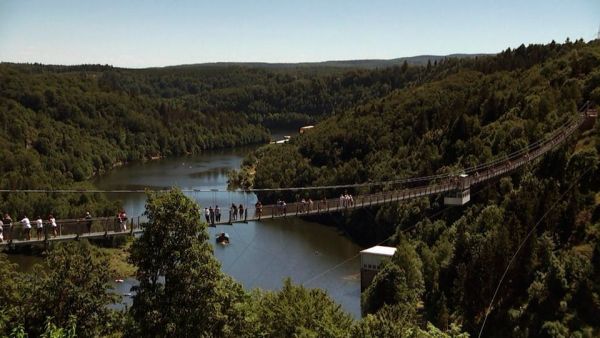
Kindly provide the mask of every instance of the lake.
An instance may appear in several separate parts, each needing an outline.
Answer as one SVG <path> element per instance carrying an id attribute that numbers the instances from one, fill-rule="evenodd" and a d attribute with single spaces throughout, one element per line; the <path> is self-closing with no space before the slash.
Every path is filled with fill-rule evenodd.
<path id="1" fill-rule="evenodd" d="M 221 232 L 229 233 L 232 242 L 229 246 L 214 245 L 215 256 L 221 262 L 222 270 L 240 282 L 246 289 L 259 288 L 267 290 L 280 289 L 284 278 L 290 277 L 294 283 L 300 283 L 308 287 L 322 288 L 349 313 L 360 318 L 360 259 L 357 255 L 362 248 L 340 233 L 337 229 L 292 217 L 285 219 L 269 220 L 208 228 L 211 239 Z M 95 184 L 101 189 L 142 189 L 146 187 L 157 189 L 179 187 L 183 189 L 227 190 L 227 172 L 240 166 L 244 157 L 253 147 L 240 148 L 207 152 L 199 156 L 163 159 L 141 163 L 128 164 L 96 179 Z M 218 205 L 223 209 L 233 203 L 253 206 L 256 201 L 256 195 L 239 192 L 194 192 L 186 194 L 204 207 Z M 111 194 L 111 196 L 122 201 L 125 209 L 130 217 L 136 217 L 144 213 L 145 195 L 136 193 Z M 115 286 L 118 292 L 125 294 L 136 281 L 130 278 Z M 124 297 L 124 303 L 130 303 L 130 297 Z"/>

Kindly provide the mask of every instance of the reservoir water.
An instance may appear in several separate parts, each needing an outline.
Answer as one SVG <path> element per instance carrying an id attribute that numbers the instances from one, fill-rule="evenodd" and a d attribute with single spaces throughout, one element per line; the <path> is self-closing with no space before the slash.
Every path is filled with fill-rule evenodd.
<path id="1" fill-rule="evenodd" d="M 362 248 L 340 233 L 336 228 L 289 217 L 285 219 L 251 222 L 207 229 L 212 239 L 220 232 L 229 233 L 232 243 L 227 246 L 214 245 L 215 256 L 221 262 L 222 270 L 240 282 L 246 289 L 259 288 L 267 290 L 280 289 L 284 278 L 290 277 L 294 283 L 300 283 L 307 287 L 322 288 L 349 313 L 356 317 L 360 317 L 360 305 L 359 252 Z M 134 190 L 146 188 L 162 189 L 172 187 L 179 187 L 183 189 L 227 190 L 227 171 L 239 167 L 245 155 L 251 148 L 234 149 L 208 152 L 200 156 L 164 159 L 142 163 L 129 164 L 97 179 L 95 183 L 100 189 L 129 189 Z M 186 194 L 204 207 L 219 205 L 222 209 L 234 203 L 253 206 L 256 201 L 256 195 L 237 192 L 194 192 Z M 111 194 L 113 198 L 121 200 L 129 216 L 136 217 L 144 213 L 145 198 L 143 194 L 129 193 L 125 194 Z M 124 283 L 116 285 L 117 291 L 125 294 L 136 280 L 126 279 Z"/>

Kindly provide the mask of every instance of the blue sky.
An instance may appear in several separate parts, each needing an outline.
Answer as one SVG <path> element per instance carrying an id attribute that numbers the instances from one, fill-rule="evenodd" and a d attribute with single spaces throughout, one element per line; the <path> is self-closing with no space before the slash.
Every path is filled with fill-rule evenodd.
<path id="1" fill-rule="evenodd" d="M 532 43 L 563 42 L 566 38 L 590 40 L 596 37 L 600 23 L 600 0 L 451 1 L 385 1 L 381 0 L 359 1 L 348 0 L 266 1 L 187 1 L 124 0 L 120 1 L 57 1 L 0 0 L 0 61 L 63 64 L 97 63 L 128 67 L 140 67 L 222 61 L 294 62 L 378 58 L 384 59 L 425 54 L 478 53 L 494 53 L 509 47 Z"/>

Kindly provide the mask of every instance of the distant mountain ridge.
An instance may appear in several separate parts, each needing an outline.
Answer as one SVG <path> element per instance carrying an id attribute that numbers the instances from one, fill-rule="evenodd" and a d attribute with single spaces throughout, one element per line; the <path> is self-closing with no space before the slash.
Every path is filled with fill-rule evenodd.
<path id="1" fill-rule="evenodd" d="M 315 67 L 348 68 L 362 68 L 366 69 L 383 68 L 401 65 L 406 61 L 408 65 L 426 65 L 428 61 L 434 62 L 448 58 L 472 58 L 496 55 L 481 53 L 474 54 L 456 53 L 458 54 L 440 55 L 422 55 L 407 57 L 403 57 L 391 59 L 369 59 L 347 60 L 333 60 L 317 62 L 281 63 L 255 62 L 219 62 L 203 63 L 166 66 L 161 68 L 193 67 L 202 66 L 212 66 L 216 67 L 223 66 L 241 66 L 263 68 L 311 68 Z"/>
<path id="2" fill-rule="evenodd" d="M 314 69 L 376 69 L 402 65 L 406 61 L 408 65 L 421 66 L 426 65 L 429 61 L 433 62 L 452 58 L 475 58 L 496 55 L 491 53 L 479 53 L 473 54 L 458 53 L 446 55 L 422 55 L 389 59 L 367 59 L 345 60 L 334 60 L 315 62 L 281 63 L 257 62 L 215 62 L 184 64 L 152 67 L 132 68 L 114 66 L 107 64 L 75 64 L 69 65 L 34 63 L 19 63 L 0 61 L 0 64 L 27 65 L 31 64 L 46 67 L 52 67 L 55 71 L 65 70 L 70 71 L 79 68 L 97 68 L 98 70 L 106 68 L 138 70 L 169 69 L 177 69 L 223 67 L 235 66 L 240 67 L 272 69 L 295 69 L 299 68 Z"/>

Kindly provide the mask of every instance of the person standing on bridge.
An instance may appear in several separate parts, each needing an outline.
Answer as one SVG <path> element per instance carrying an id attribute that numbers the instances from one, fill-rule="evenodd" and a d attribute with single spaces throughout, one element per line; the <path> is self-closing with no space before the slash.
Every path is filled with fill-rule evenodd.
<path id="1" fill-rule="evenodd" d="M 209 209 L 205 207 L 204 211 L 205 219 L 208 225 L 209 223 L 210 225 L 210 213 Z"/>
<path id="2" fill-rule="evenodd" d="M 239 213 L 239 219 L 241 220 L 243 219 L 244 209 L 243 205 L 241 204 L 240 204 L 238 209 Z"/>
<path id="3" fill-rule="evenodd" d="M 92 217 L 89 211 L 87 212 L 86 213 L 85 218 L 86 222 L 87 232 L 91 234 L 92 221 Z"/>
<path id="4" fill-rule="evenodd" d="M 56 237 L 57 235 L 57 225 L 56 220 L 52 214 L 50 214 L 49 217 L 49 221 L 52 229 L 53 235 L 53 237 Z"/>
<path id="5" fill-rule="evenodd" d="M 123 210 L 118 214 L 118 218 L 120 226 L 120 231 L 126 231 L 127 216 L 125 211 Z"/>
<path id="6" fill-rule="evenodd" d="M 234 222 L 237 218 L 237 206 L 233 203 L 232 202 L 231 211 L 232 215 L 232 219 Z"/>
<path id="7" fill-rule="evenodd" d="M 9 214 L 5 212 L 4 216 L 3 221 L 2 219 L 4 226 L 3 225 L 4 230 L 4 234 L 6 238 L 7 241 L 10 241 L 12 238 L 12 228 L 13 230 L 12 220 Z"/>
<path id="8" fill-rule="evenodd" d="M 216 222 L 219 223 L 221 222 L 221 211 L 218 205 L 216 205 L 215 210 L 215 212 Z"/>
<path id="9" fill-rule="evenodd" d="M 211 205 L 209 208 L 209 212 L 210 218 L 209 216 L 210 221 L 209 225 L 213 225 L 214 227 L 215 219 L 215 214 L 213 209 Z"/>
<path id="10" fill-rule="evenodd" d="M 23 226 L 25 237 L 26 240 L 30 240 L 31 238 L 31 225 L 30 221 L 26 215 L 25 215 L 21 222 Z"/>
<path id="11" fill-rule="evenodd" d="M 43 222 L 42 218 L 38 216 L 38 217 L 36 221 L 36 231 L 37 239 L 40 240 L 41 240 L 42 235 L 43 231 Z"/>
<path id="12" fill-rule="evenodd" d="M 257 201 L 255 205 L 255 213 L 259 221 L 261 220 L 262 212 L 262 203 L 259 201 Z"/>

